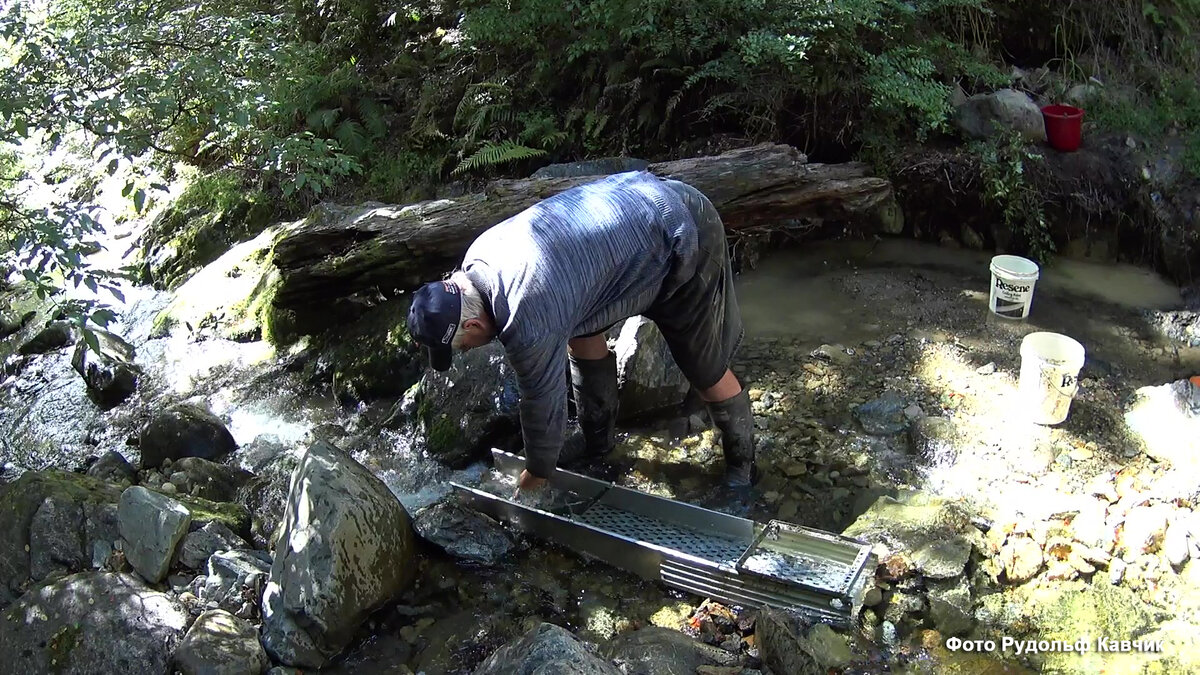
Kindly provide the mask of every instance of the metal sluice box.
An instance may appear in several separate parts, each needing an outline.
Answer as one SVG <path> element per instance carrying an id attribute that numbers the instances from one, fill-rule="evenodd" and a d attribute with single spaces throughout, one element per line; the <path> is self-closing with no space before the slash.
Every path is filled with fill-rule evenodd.
<path id="1" fill-rule="evenodd" d="M 549 478 L 549 485 L 561 498 L 551 507 L 529 506 L 484 490 L 453 483 L 454 488 L 467 505 L 535 535 L 643 577 L 688 592 L 747 607 L 771 607 L 801 611 L 818 620 L 847 625 L 859 611 L 871 569 L 869 543 L 777 520 L 764 524 L 645 493 L 559 469 Z M 522 457 L 493 449 L 496 470 L 514 481 L 525 465 Z"/>

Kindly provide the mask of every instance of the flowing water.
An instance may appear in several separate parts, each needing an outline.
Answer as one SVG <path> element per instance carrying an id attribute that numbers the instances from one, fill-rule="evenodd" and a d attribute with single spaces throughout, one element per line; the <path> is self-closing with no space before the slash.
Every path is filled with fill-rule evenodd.
<path id="1" fill-rule="evenodd" d="M 155 337 L 152 322 L 171 296 L 148 289 L 127 287 L 114 330 L 132 343 L 145 374 L 135 398 L 111 410 L 101 411 L 86 395 L 84 384 L 70 364 L 71 348 L 36 357 L 0 385 L 0 462 L 8 479 L 24 470 L 56 467 L 76 470 L 88 457 L 114 449 L 132 455 L 127 442 L 150 414 L 176 401 L 201 400 L 224 418 L 239 445 L 263 438 L 298 446 L 310 442 L 319 426 L 333 425 L 345 430 L 356 458 L 378 474 L 412 513 L 449 492 L 449 481 L 478 482 L 487 468 L 482 463 L 454 472 L 421 453 L 403 433 L 381 429 L 380 420 L 390 412 L 367 405 L 346 409 L 329 392 L 314 389 L 263 343 L 241 343 L 212 338 L 194 342 L 185 332 Z M 770 369 L 789 373 L 796 363 L 770 362 L 771 345 L 782 339 L 807 349 L 824 344 L 858 345 L 882 342 L 898 332 L 921 330 L 928 305 L 956 303 L 954 311 L 941 316 L 950 324 L 987 321 L 988 256 L 902 241 L 828 243 L 776 254 L 736 282 L 750 346 L 758 345 Z M 465 641 L 482 624 L 477 615 L 489 615 L 513 630 L 492 626 L 491 641 L 506 639 L 533 617 L 556 615 L 591 639 L 606 639 L 618 631 L 652 621 L 677 622 L 679 612 L 696 603 L 669 590 L 546 547 L 531 546 L 500 571 L 475 570 L 435 556 L 425 559 L 421 584 L 409 599 L 427 623 L 425 633 Z M 1124 309 L 1177 307 L 1179 291 L 1157 276 L 1135 267 L 1061 261 L 1042 271 L 1033 305 L 1049 325 L 1074 325 L 1090 316 L 1092 301 L 1105 308 L 1095 320 Z M 346 665 L 370 662 L 374 651 L 405 655 L 412 665 L 434 657 L 420 650 L 420 639 L 401 639 L 387 629 L 390 621 L 410 625 L 414 616 L 398 610 L 375 623 L 376 633 L 352 654 Z M 671 496 L 680 488 L 666 476 L 649 474 L 647 489 Z M 909 294 L 901 294 L 895 281 L 899 269 Z M 671 445 L 669 437 L 649 436 L 651 443 Z M 473 659 L 474 654 L 440 655 L 436 658 Z M 463 616 L 460 609 L 478 604 L 477 611 Z M 950 278 L 954 288 L 940 287 Z"/>

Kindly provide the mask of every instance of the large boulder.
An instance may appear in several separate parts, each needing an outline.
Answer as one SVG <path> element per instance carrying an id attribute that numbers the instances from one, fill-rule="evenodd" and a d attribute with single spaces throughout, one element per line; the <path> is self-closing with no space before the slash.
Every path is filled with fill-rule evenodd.
<path id="1" fill-rule="evenodd" d="M 452 466 L 461 467 L 484 455 L 490 447 L 504 444 L 501 439 L 515 436 L 519 430 L 519 388 L 515 374 L 508 362 L 502 346 L 496 342 L 455 356 L 453 367 L 445 373 L 430 371 L 423 382 L 418 414 L 425 428 L 428 450 Z"/>
<path id="2" fill-rule="evenodd" d="M 41 354 L 57 350 L 70 345 L 74 339 L 74 329 L 68 321 L 53 321 L 21 346 L 18 351 L 23 355 Z"/>
<path id="3" fill-rule="evenodd" d="M 1200 468 L 1200 388 L 1188 380 L 1180 380 L 1172 383 L 1156 386 L 1142 387 L 1136 391 L 1125 413 L 1125 420 L 1129 428 L 1143 440 L 1147 455 L 1158 461 L 1169 463 L 1181 470 Z"/>
<path id="4" fill-rule="evenodd" d="M 416 514 L 413 525 L 418 535 L 455 557 L 486 565 L 495 565 L 514 547 L 513 540 L 498 522 L 478 512 L 455 503 L 443 502 L 424 508 Z"/>
<path id="5" fill-rule="evenodd" d="M 120 337 L 107 331 L 94 329 L 99 351 L 94 351 L 87 341 L 80 341 L 76 346 L 72 359 L 72 366 L 87 383 L 89 394 L 103 408 L 111 408 L 121 403 L 135 392 L 140 371 L 135 362 L 135 348 Z"/>
<path id="6" fill-rule="evenodd" d="M 956 108 L 954 115 L 955 124 L 968 138 L 981 139 L 989 138 L 1006 130 L 1015 130 L 1030 140 L 1045 142 L 1046 138 L 1044 121 L 1039 107 L 1026 93 L 1011 89 L 1003 89 L 992 93 L 972 96 Z"/>
<path id="7" fill-rule="evenodd" d="M 146 424 L 140 435 L 141 465 L 142 469 L 159 467 L 165 459 L 175 460 L 186 457 L 198 457 L 211 460 L 219 459 L 235 449 L 237 444 L 224 423 L 209 410 L 193 404 L 178 404 L 157 415 Z"/>
<path id="8" fill-rule="evenodd" d="M 4 613 L 0 621 L 0 659 L 7 673 L 55 673 L 63 675 L 93 675 L 99 673 L 124 673 L 132 675 L 159 675 L 169 672 L 171 655 L 182 638 L 191 618 L 182 606 L 169 595 L 152 590 L 135 576 L 108 573 L 86 572 L 67 577 L 29 592 Z"/>
<path id="9" fill-rule="evenodd" d="M 626 675 L 693 675 L 701 666 L 714 666 L 728 668 L 741 665 L 740 659 L 724 649 L 695 640 L 677 630 L 656 626 L 650 626 L 642 629 L 621 634 L 603 647 L 602 652 L 605 657 L 616 664 Z"/>
<path id="10" fill-rule="evenodd" d="M 200 615 L 192 626 L 175 652 L 173 660 L 175 668 L 183 675 L 260 675 L 271 664 L 259 641 L 256 628 L 248 622 L 222 610 L 210 610 Z"/>
<path id="11" fill-rule="evenodd" d="M 510 675 L 515 674 L 528 675 L 558 673 L 577 675 L 616 675 L 621 672 L 611 664 L 595 656 L 572 634 L 559 626 L 543 622 L 525 634 L 520 640 L 500 648 L 489 657 L 474 671 L 474 675 Z"/>
<path id="12" fill-rule="evenodd" d="M 689 383 L 674 361 L 666 342 L 654 322 L 640 316 L 628 318 L 620 327 L 613 349 L 617 359 L 619 392 L 619 420 L 623 422 L 641 421 L 676 411 L 683 402 L 690 388 Z"/>
<path id="13" fill-rule="evenodd" d="M 184 493 L 219 502 L 231 501 L 235 499 L 240 488 L 254 477 L 251 473 L 242 469 L 217 463 L 197 457 L 186 457 L 173 462 L 171 466 L 171 481 Z"/>
<path id="14" fill-rule="evenodd" d="M 975 541 L 982 541 L 982 535 L 974 527 L 968 515 L 953 503 L 917 491 L 905 491 L 897 497 L 882 496 L 847 528 L 843 534 L 873 543 L 881 543 L 893 552 L 903 552 L 911 559 L 920 573 L 931 579 L 948 579 L 963 574 Z"/>
<path id="15" fill-rule="evenodd" d="M 137 473 L 135 468 L 119 453 L 115 451 L 109 451 L 97 459 L 86 471 L 87 475 L 106 481 L 119 484 L 124 483 L 132 486 L 137 480 Z"/>
<path id="16" fill-rule="evenodd" d="M 236 501 L 247 509 L 251 516 L 250 536 L 255 547 L 263 549 L 273 549 L 286 506 L 291 476 L 303 455 L 303 448 L 290 446 L 265 438 L 258 438 L 235 452 L 230 458 L 231 464 L 253 473 L 254 477 L 242 486 L 237 492 Z"/>
<path id="17" fill-rule="evenodd" d="M 44 500 L 35 513 L 30 525 L 29 547 L 30 575 L 32 579 L 42 579 L 55 571 L 76 571 L 85 567 L 84 531 L 84 512 L 82 503 L 65 494 L 52 494 Z"/>
<path id="18" fill-rule="evenodd" d="M 141 576 L 152 583 L 157 583 L 166 577 L 177 546 L 188 530 L 192 519 L 191 512 L 178 501 L 140 486 L 133 486 L 123 491 L 118 504 L 118 525 L 123 540 L 126 559 Z"/>
<path id="19" fill-rule="evenodd" d="M 120 487 L 84 475 L 58 471 L 27 472 L 14 482 L 0 485 L 0 607 L 7 605 L 24 592 L 30 582 L 41 578 L 32 574 L 35 563 L 39 573 L 65 569 L 70 572 L 83 570 L 97 547 L 110 549 L 117 536 L 107 508 L 115 504 L 120 495 Z M 77 518 L 81 509 L 83 514 L 82 522 Z"/>
<path id="20" fill-rule="evenodd" d="M 363 620 L 374 610 L 394 598 L 410 584 L 414 575 L 414 538 L 409 515 L 385 484 L 341 450 L 319 440 L 308 449 L 292 477 L 284 525 L 263 599 L 263 643 L 276 660 L 295 667 L 320 668 L 347 645 Z"/>

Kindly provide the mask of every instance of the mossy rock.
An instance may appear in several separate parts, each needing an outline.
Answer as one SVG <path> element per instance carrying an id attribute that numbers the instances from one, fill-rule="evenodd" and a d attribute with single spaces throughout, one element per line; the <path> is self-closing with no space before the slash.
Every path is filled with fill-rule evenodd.
<path id="1" fill-rule="evenodd" d="M 14 482 L 0 486 L 0 606 L 6 605 L 19 596 L 30 577 L 30 553 L 28 549 L 32 521 L 38 509 L 47 498 L 54 497 L 79 504 L 116 503 L 122 491 L 120 486 L 79 474 L 55 470 L 40 472 L 27 472 Z"/>
<path id="2" fill-rule="evenodd" d="M 295 332 L 290 325 L 288 315 L 274 307 L 272 300 L 280 282 L 280 276 L 272 261 L 272 251 L 276 242 L 290 230 L 286 225 L 270 227 L 251 240 L 234 246 L 179 287 L 171 304 L 155 318 L 154 333 L 163 336 L 176 326 L 187 325 L 193 332 L 208 333 L 227 339 L 242 341 L 265 339 L 275 345 L 287 344 L 294 338 Z"/>
<path id="3" fill-rule="evenodd" d="M 406 325 L 409 302 L 408 297 L 401 297 L 383 303 L 372 308 L 355 321 L 346 325 L 328 329 L 313 340 L 313 349 L 318 355 L 312 362 L 309 374 L 315 379 L 332 383 L 336 394 L 343 400 L 358 401 L 402 395 L 419 380 L 423 366 L 418 354 L 410 351 L 412 345 Z"/>
<path id="4" fill-rule="evenodd" d="M 47 498 L 56 497 L 62 501 L 79 504 L 87 510 L 88 505 L 117 503 L 125 487 L 85 475 L 57 470 L 27 472 L 14 482 L 0 485 L 0 606 L 7 605 L 21 594 L 29 579 L 30 571 L 30 530 L 34 515 Z M 247 539 L 250 529 L 250 515 L 246 508 L 236 503 L 218 503 L 188 495 L 168 494 L 183 504 L 192 512 L 192 529 L 198 529 L 208 522 L 220 522 Z"/>
<path id="5" fill-rule="evenodd" d="M 143 271 L 144 282 L 151 283 L 158 289 L 176 289 L 198 271 L 219 258 L 235 244 L 251 238 L 263 231 L 275 213 L 270 201 L 262 192 L 250 191 L 236 196 L 218 195 L 190 199 L 187 194 L 161 214 L 151 226 L 143 247 L 143 254 L 146 261 Z"/>

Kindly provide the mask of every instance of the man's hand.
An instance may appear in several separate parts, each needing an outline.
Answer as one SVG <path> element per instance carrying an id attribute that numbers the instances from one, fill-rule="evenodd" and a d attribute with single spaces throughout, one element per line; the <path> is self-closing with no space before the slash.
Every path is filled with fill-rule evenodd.
<path id="1" fill-rule="evenodd" d="M 523 470 L 519 478 L 519 482 L 516 494 L 519 494 L 521 490 L 531 491 L 535 491 L 539 489 L 548 482 L 546 479 L 538 477 L 532 474 L 528 470 Z"/>

